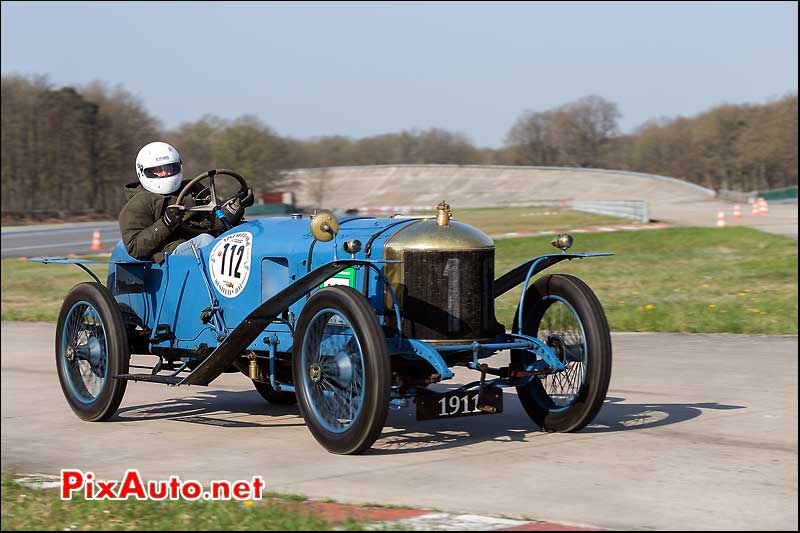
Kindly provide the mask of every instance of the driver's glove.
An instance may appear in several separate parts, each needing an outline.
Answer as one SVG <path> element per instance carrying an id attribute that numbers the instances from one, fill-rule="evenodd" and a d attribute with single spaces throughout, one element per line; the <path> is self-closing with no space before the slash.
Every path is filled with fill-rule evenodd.
<path id="1" fill-rule="evenodd" d="M 247 190 L 247 194 L 243 200 L 241 201 L 241 205 L 244 207 L 249 207 L 253 205 L 254 203 L 254 197 L 252 188 L 248 188 Z"/>
<path id="2" fill-rule="evenodd" d="M 239 198 L 235 198 L 224 206 L 224 213 L 230 222 L 234 224 L 238 223 L 241 219 L 243 215 L 244 211 L 244 207 L 241 200 Z"/>
<path id="3" fill-rule="evenodd" d="M 234 224 L 238 223 L 241 219 L 244 213 L 245 208 L 253 205 L 254 199 L 252 188 L 248 188 L 246 196 L 243 199 L 235 198 L 225 206 L 225 215 Z"/>
<path id="4" fill-rule="evenodd" d="M 177 205 L 170 205 L 166 207 L 166 208 L 162 218 L 166 226 L 170 229 L 174 229 L 181 223 L 183 216 L 184 207 Z"/>

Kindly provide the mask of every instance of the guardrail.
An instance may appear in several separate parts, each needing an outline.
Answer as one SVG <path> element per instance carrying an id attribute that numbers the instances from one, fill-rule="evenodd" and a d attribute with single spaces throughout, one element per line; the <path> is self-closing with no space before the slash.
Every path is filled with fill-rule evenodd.
<path id="1" fill-rule="evenodd" d="M 779 189 L 775 189 L 766 191 L 760 191 L 757 196 L 761 197 L 770 202 L 777 203 L 796 203 L 798 200 L 798 187 L 796 186 Z"/>
<path id="2" fill-rule="evenodd" d="M 722 189 L 718 191 L 718 198 L 728 201 L 742 203 L 751 203 L 758 198 L 763 198 L 772 203 L 796 203 L 798 200 L 798 188 L 795 186 L 779 189 L 775 189 L 763 191 L 732 191 Z"/>
<path id="3" fill-rule="evenodd" d="M 281 215 L 291 213 L 295 210 L 292 205 L 284 204 L 261 204 L 257 203 L 250 206 L 245 209 L 245 214 L 250 216 L 273 215 Z"/>
<path id="4" fill-rule="evenodd" d="M 648 206 L 647 201 L 637 200 L 586 201 L 573 200 L 570 204 L 572 208 L 581 211 L 615 216 L 632 219 L 642 222 L 650 222 Z"/>

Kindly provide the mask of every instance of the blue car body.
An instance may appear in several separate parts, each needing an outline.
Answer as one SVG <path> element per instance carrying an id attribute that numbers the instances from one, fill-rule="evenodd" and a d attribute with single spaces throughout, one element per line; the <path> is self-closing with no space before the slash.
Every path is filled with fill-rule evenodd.
<path id="1" fill-rule="evenodd" d="M 155 348 L 176 348 L 190 350 L 203 343 L 211 347 L 219 342 L 213 325 L 201 321 L 200 312 L 209 305 L 209 296 L 195 257 L 191 255 L 168 255 L 162 264 L 138 261 L 130 256 L 120 241 L 112 252 L 107 283 L 124 313 L 138 317 L 139 325 L 154 331 L 159 324 L 168 324 L 175 338 L 152 343 Z M 233 298 L 227 297 L 211 285 L 221 307 L 221 315 L 226 331 L 230 332 L 255 308 L 291 283 L 301 278 L 316 267 L 335 260 L 334 241 L 316 242 L 309 229 L 309 217 L 270 217 L 243 223 L 221 235 L 210 244 L 198 250 L 203 265 L 208 269 L 211 251 L 216 243 L 231 234 L 248 233 L 252 236 L 252 260 L 248 280 L 241 292 Z M 372 243 L 371 259 L 377 262 L 383 259 L 383 243 L 410 220 L 352 217 L 340 219 L 340 232 L 335 242 L 357 239 L 366 242 L 377 233 L 381 233 Z M 291 352 L 293 341 L 289 318 L 299 316 L 306 298 L 302 298 L 289 305 L 283 321 L 274 323 L 247 347 L 251 350 L 270 350 L 264 339 L 274 335 L 279 339 L 280 352 Z M 384 314 L 383 284 L 377 273 L 372 269 L 351 267 L 335 278 L 338 283 L 345 281 L 351 286 L 362 288 L 365 276 L 370 276 L 368 299 L 382 321 Z M 118 283 L 117 278 L 124 278 L 128 283 Z M 347 256 L 338 250 L 338 256 Z M 139 288 L 126 286 L 140 284 Z"/>
<path id="2" fill-rule="evenodd" d="M 565 367 L 552 348 L 540 339 L 507 332 L 504 325 L 489 338 L 465 338 L 431 341 L 406 335 L 405 314 L 385 273 L 387 265 L 406 261 L 385 257 L 386 243 L 409 227 L 424 220 L 435 226 L 431 217 L 380 218 L 357 216 L 340 218 L 338 234 L 328 242 L 317 240 L 310 229 L 309 216 L 295 215 L 247 221 L 233 227 L 190 255 L 166 255 L 163 264 L 131 258 L 121 241 L 113 248 L 106 286 L 115 299 L 129 328 L 132 346 L 138 344 L 140 352 L 162 356 L 168 363 L 183 361 L 183 365 L 173 376 L 184 370 L 193 372 L 181 379 L 176 377 L 166 383 L 207 385 L 223 372 L 246 370 L 233 364 L 247 352 L 269 359 L 269 383 L 277 391 L 294 391 L 294 386 L 277 376 L 276 362 L 280 354 L 291 356 L 295 340 L 294 324 L 314 291 L 330 284 L 344 284 L 362 291 L 385 330 L 389 355 L 426 367 L 428 384 L 451 378 L 454 363 L 478 370 L 478 360 L 507 349 L 527 350 L 535 357 L 522 378 L 499 377 L 485 383 L 497 387 L 520 386 L 530 382 L 534 374 L 559 372 Z M 477 290 L 489 292 L 490 321 L 494 322 L 493 299 L 523 283 L 518 316 L 521 324 L 524 297 L 534 275 L 560 261 L 612 254 L 604 253 L 567 253 L 565 248 L 561 253 L 543 255 L 525 262 L 495 280 L 479 278 Z M 494 246 L 488 237 L 468 225 L 454 222 L 462 231 L 473 232 L 491 251 L 489 272 L 493 272 Z M 73 263 L 94 275 L 84 264 L 100 261 L 59 258 L 32 259 L 47 263 Z M 418 387 L 392 387 L 394 400 L 414 397 Z M 225 251 L 227 242 L 240 254 L 247 249 L 246 268 L 240 272 L 238 259 Z M 342 242 L 359 241 L 359 250 L 345 255 Z M 438 284 L 443 273 L 436 271 L 430 283 Z M 126 375 L 125 379 L 148 380 L 138 375 Z M 470 287 L 459 288 L 465 295 Z"/>
<path id="3" fill-rule="evenodd" d="M 332 453 L 361 453 L 379 437 L 389 407 L 401 408 L 414 398 L 418 420 L 502 412 L 503 387 L 516 387 L 521 404 L 534 421 L 546 430 L 576 431 L 590 422 L 602 405 L 611 375 L 611 340 L 600 302 L 583 282 L 571 276 L 553 275 L 532 283 L 535 275 L 560 261 L 611 254 L 603 253 L 567 253 L 573 238 L 563 233 L 551 243 L 562 251 L 533 258 L 494 278 L 495 242 L 479 230 L 452 218 L 449 205 L 440 203 L 435 217 L 377 218 L 356 215 L 337 220 L 331 213 L 263 218 L 230 226 L 218 205 L 202 209 L 221 218 L 229 229 L 199 249 L 191 243 L 191 254 L 166 254 L 162 263 L 134 259 L 120 240 L 112 251 L 105 284 L 86 266 L 100 260 L 60 258 L 32 259 L 46 263 L 75 264 L 93 276 L 96 282 L 77 284 L 65 298 L 57 325 L 56 360 L 60 383 L 70 406 L 83 420 L 100 421 L 114 415 L 129 380 L 174 385 L 208 385 L 224 372 L 242 372 L 269 403 L 297 403 L 314 437 Z M 496 322 L 494 300 L 520 284 L 522 289 L 513 324 Z M 480 373 L 479 379 L 443 393 L 430 390 L 428 386 L 454 377 L 453 366 L 467 367 Z M 483 359 L 503 350 L 511 350 L 509 366 L 492 367 Z M 153 367 L 131 364 L 131 354 L 157 356 Z M 149 372 L 128 372 L 132 368 L 147 368 Z M 325 288 L 330 285 L 344 285 L 350 288 Z"/>

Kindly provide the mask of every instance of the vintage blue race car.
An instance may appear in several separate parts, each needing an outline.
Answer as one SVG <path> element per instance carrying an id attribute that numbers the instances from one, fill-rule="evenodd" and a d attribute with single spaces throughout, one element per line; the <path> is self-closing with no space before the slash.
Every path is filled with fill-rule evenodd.
<path id="1" fill-rule="evenodd" d="M 527 413 L 540 428 L 549 431 L 576 431 L 590 423 L 603 404 L 610 378 L 612 351 L 608 327 L 601 304 L 587 285 L 574 276 L 555 274 L 532 278 L 559 261 L 611 254 L 566 252 L 573 240 L 562 234 L 553 243 L 562 251 L 532 259 L 494 279 L 494 242 L 480 230 L 452 219 L 449 206 L 443 202 L 432 217 L 377 218 L 364 216 L 334 217 L 328 212 L 258 219 L 234 226 L 192 255 L 168 255 L 162 264 L 131 258 L 120 241 L 113 250 L 105 286 L 86 266 L 93 260 L 58 258 L 34 259 L 46 263 L 74 263 L 90 273 L 96 281 L 78 284 L 66 296 L 57 323 L 55 354 L 60 383 L 70 407 L 86 421 L 104 421 L 116 412 L 129 380 L 175 385 L 208 385 L 224 372 L 243 372 L 269 403 L 297 404 L 312 434 L 330 453 L 353 454 L 369 449 L 381 433 L 390 407 L 401 408 L 414 400 L 418 420 L 501 413 L 504 387 L 514 387 Z M 220 175 L 233 176 L 246 191 L 245 179 L 230 170 L 218 169 L 201 174 L 181 191 L 180 198 L 196 183 L 208 181 L 207 204 L 191 208 L 188 216 L 221 216 L 220 206 L 230 199 L 218 198 L 213 180 Z M 522 283 L 522 292 L 513 325 L 496 322 L 494 300 Z M 476 381 L 445 392 L 433 392 L 429 386 L 452 378 L 454 365 L 476 370 Z M 147 372 L 131 372 L 130 354 L 152 354 L 158 359 Z M 511 350 L 508 366 L 491 367 L 482 360 L 502 350 Z"/>

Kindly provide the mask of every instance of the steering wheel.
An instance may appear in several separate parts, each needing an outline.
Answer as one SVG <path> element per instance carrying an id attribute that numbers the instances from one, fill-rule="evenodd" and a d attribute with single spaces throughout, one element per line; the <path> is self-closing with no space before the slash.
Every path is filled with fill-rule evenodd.
<path id="1" fill-rule="evenodd" d="M 216 211 L 236 199 L 242 200 L 248 195 L 248 185 L 241 175 L 229 169 L 211 169 L 195 177 L 184 186 L 179 193 L 175 204 L 181 206 L 186 195 L 190 193 L 196 184 L 207 178 L 209 182 L 207 189 L 209 194 L 195 199 L 202 201 L 207 198 L 207 203 L 186 208 L 181 224 L 182 228 L 192 233 L 202 233 L 208 231 L 208 228 L 197 227 L 189 224 L 189 219 L 193 213 L 202 213 L 207 215 L 210 222 Z M 235 179 L 239 185 L 239 190 L 230 196 L 222 198 L 217 195 L 214 181 L 216 175 L 226 175 Z M 222 219 L 226 225 L 226 229 L 230 229 L 230 224 L 226 219 Z"/>

